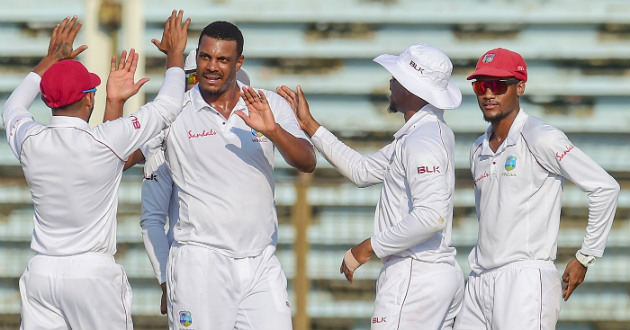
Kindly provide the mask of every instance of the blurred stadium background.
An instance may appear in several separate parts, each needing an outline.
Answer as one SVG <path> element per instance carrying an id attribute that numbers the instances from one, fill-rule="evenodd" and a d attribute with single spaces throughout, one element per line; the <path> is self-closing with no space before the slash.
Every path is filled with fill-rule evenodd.
<path id="1" fill-rule="evenodd" d="M 151 38 L 160 38 L 163 22 L 173 9 L 183 9 L 192 20 L 187 51 L 196 48 L 200 29 L 213 20 L 228 20 L 240 26 L 245 38 L 245 67 L 254 86 L 271 90 L 284 83 L 292 88 L 301 83 L 317 119 L 359 151 L 371 152 L 392 140 L 392 134 L 404 123 L 400 115 L 387 114 L 389 73 L 371 60 L 382 53 L 398 54 L 411 43 L 430 43 L 448 53 L 454 64 L 453 79 L 465 95 L 461 108 L 446 114 L 447 121 L 456 133 L 457 185 L 453 239 L 462 268 L 468 273 L 467 256 L 476 239 L 476 219 L 473 190 L 467 158 L 469 146 L 486 128 L 466 76 L 473 71 L 476 61 L 488 48 L 505 47 L 521 53 L 528 63 L 530 79 L 521 104 L 526 111 L 565 131 L 570 138 L 618 180 L 622 187 L 617 214 L 605 255 L 589 270 L 585 282 L 562 307 L 558 330 L 630 330 L 630 0 L 456 0 L 434 1 L 394 0 L 321 0 L 317 1 L 193 0 L 185 2 L 170 0 L 92 0 L 20 1 L 0 0 L 0 105 L 47 51 L 50 31 L 65 16 L 77 15 L 84 24 L 76 45 L 86 43 L 91 47 L 78 58 L 103 78 L 96 108 L 103 108 L 110 57 L 134 46 L 142 56 L 137 77 L 148 76 L 152 80 L 126 106 L 126 114 L 156 95 L 164 69 L 164 56 L 150 43 Z M 368 329 L 380 261 L 373 260 L 356 272 L 354 285 L 347 283 L 337 271 L 345 250 L 371 235 L 373 212 L 380 186 L 356 189 L 320 157 L 314 175 L 299 175 L 278 157 L 276 199 L 280 218 L 278 255 L 287 274 L 296 330 L 333 330 Z M 19 164 L 8 147 L 3 130 L 0 143 L 0 329 L 16 329 L 19 325 L 19 278 L 32 254 L 29 248 L 33 211 L 29 192 Z M 136 329 L 166 329 L 166 318 L 159 314 L 160 290 L 145 253 L 139 228 L 141 167 L 136 166 L 124 174 L 120 192 L 117 259 L 127 271 L 133 290 L 133 315 Z M 559 273 L 581 244 L 587 217 L 587 198 L 572 183 L 566 182 L 557 263 Z M 47 123 L 51 113 L 39 99 L 31 109 L 37 120 Z M 95 113 L 92 119 L 102 118 L 102 113 Z"/>

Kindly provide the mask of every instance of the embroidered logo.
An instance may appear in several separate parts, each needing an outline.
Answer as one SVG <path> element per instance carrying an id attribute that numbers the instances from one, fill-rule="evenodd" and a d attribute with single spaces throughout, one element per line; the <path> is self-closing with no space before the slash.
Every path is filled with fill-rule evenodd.
<path id="1" fill-rule="evenodd" d="M 419 74 L 423 74 L 424 69 L 417 65 L 414 61 L 410 61 L 409 65 L 415 70 L 419 72 L 421 73 Z"/>
<path id="2" fill-rule="evenodd" d="M 383 317 L 375 317 L 372 319 L 372 323 L 375 324 L 382 323 L 386 323 L 387 321 L 386 322 L 386 318 L 385 316 Z"/>
<path id="3" fill-rule="evenodd" d="M 482 62 L 485 63 L 489 63 L 493 61 L 495 56 L 495 54 L 485 54 L 483 58 L 482 57 Z"/>
<path id="4" fill-rule="evenodd" d="M 192 323 L 192 317 L 190 312 L 188 311 L 181 311 L 179 312 L 180 320 L 180 324 L 187 327 L 191 325 Z"/>
<path id="5" fill-rule="evenodd" d="M 188 137 L 189 139 L 198 138 L 215 135 L 218 133 L 212 129 L 209 130 L 211 131 L 206 131 L 205 128 L 202 132 L 198 133 L 193 133 L 192 129 L 188 131 Z"/>
<path id="6" fill-rule="evenodd" d="M 439 166 L 420 166 L 418 167 L 417 168 L 417 172 L 418 174 L 433 173 L 440 173 Z"/>
<path id="7" fill-rule="evenodd" d="M 475 179 L 475 184 L 482 180 L 483 179 L 489 177 L 489 174 L 486 172 L 484 172 L 480 177 L 476 178 Z"/>
<path id="8" fill-rule="evenodd" d="M 147 176 L 145 174 L 144 179 L 146 180 L 150 180 L 158 182 L 157 174 L 153 173 Z"/>
<path id="9" fill-rule="evenodd" d="M 133 126 L 136 130 L 141 128 L 141 125 L 137 117 L 136 117 L 132 115 L 133 116 L 130 116 L 132 120 L 132 124 Z"/>
<path id="10" fill-rule="evenodd" d="M 512 171 L 516 166 L 516 162 L 517 158 L 514 156 L 508 156 L 505 163 L 505 169 L 508 171 Z"/>
<path id="11" fill-rule="evenodd" d="M 563 160 L 562 159 L 575 147 L 572 145 L 568 146 L 567 146 L 565 150 L 561 153 L 556 152 L 556 157 L 557 157 L 559 162 Z"/>

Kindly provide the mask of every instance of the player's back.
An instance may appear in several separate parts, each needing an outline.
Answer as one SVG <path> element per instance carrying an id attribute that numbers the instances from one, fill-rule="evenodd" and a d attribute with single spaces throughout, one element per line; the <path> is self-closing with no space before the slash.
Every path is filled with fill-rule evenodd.
<path id="1" fill-rule="evenodd" d="M 116 227 L 117 191 L 122 175 L 123 162 L 106 143 L 95 138 L 86 122 L 78 118 L 53 116 L 49 125 L 37 133 L 31 135 L 24 140 L 20 157 L 24 172 L 31 191 L 35 212 L 33 238 L 31 246 L 38 253 L 49 255 L 71 255 L 88 252 L 115 254 L 115 239 Z"/>

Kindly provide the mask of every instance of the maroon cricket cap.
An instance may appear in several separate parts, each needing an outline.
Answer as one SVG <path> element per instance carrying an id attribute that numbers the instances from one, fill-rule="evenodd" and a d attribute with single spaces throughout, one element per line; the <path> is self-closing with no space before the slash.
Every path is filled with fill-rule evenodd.
<path id="1" fill-rule="evenodd" d="M 527 67 L 525 62 L 521 55 L 515 52 L 502 48 L 497 48 L 488 51 L 481 57 L 477 63 L 475 71 L 466 79 L 470 80 L 479 76 L 485 76 L 501 78 L 510 77 L 514 77 L 519 80 L 523 81 L 527 81 Z"/>
<path id="2" fill-rule="evenodd" d="M 101 81 L 97 74 L 91 73 L 78 61 L 69 59 L 65 59 L 58 62 L 51 66 L 43 75 L 40 84 L 41 96 L 46 105 L 52 108 L 60 108 L 74 103 L 82 99 L 86 91 L 94 88 L 100 85 Z"/>

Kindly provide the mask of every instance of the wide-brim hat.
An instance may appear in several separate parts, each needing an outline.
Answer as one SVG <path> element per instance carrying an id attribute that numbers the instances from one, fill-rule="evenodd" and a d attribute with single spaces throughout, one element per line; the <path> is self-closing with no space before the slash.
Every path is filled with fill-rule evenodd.
<path id="1" fill-rule="evenodd" d="M 455 109 L 460 106 L 462 99 L 462 94 L 459 88 L 450 81 L 453 67 L 451 62 L 447 55 L 440 50 L 432 46 L 425 44 L 416 44 L 407 48 L 398 56 L 386 54 L 378 56 L 373 60 L 388 70 L 397 81 L 406 89 L 410 92 L 426 101 L 433 106 L 439 109 Z"/>

